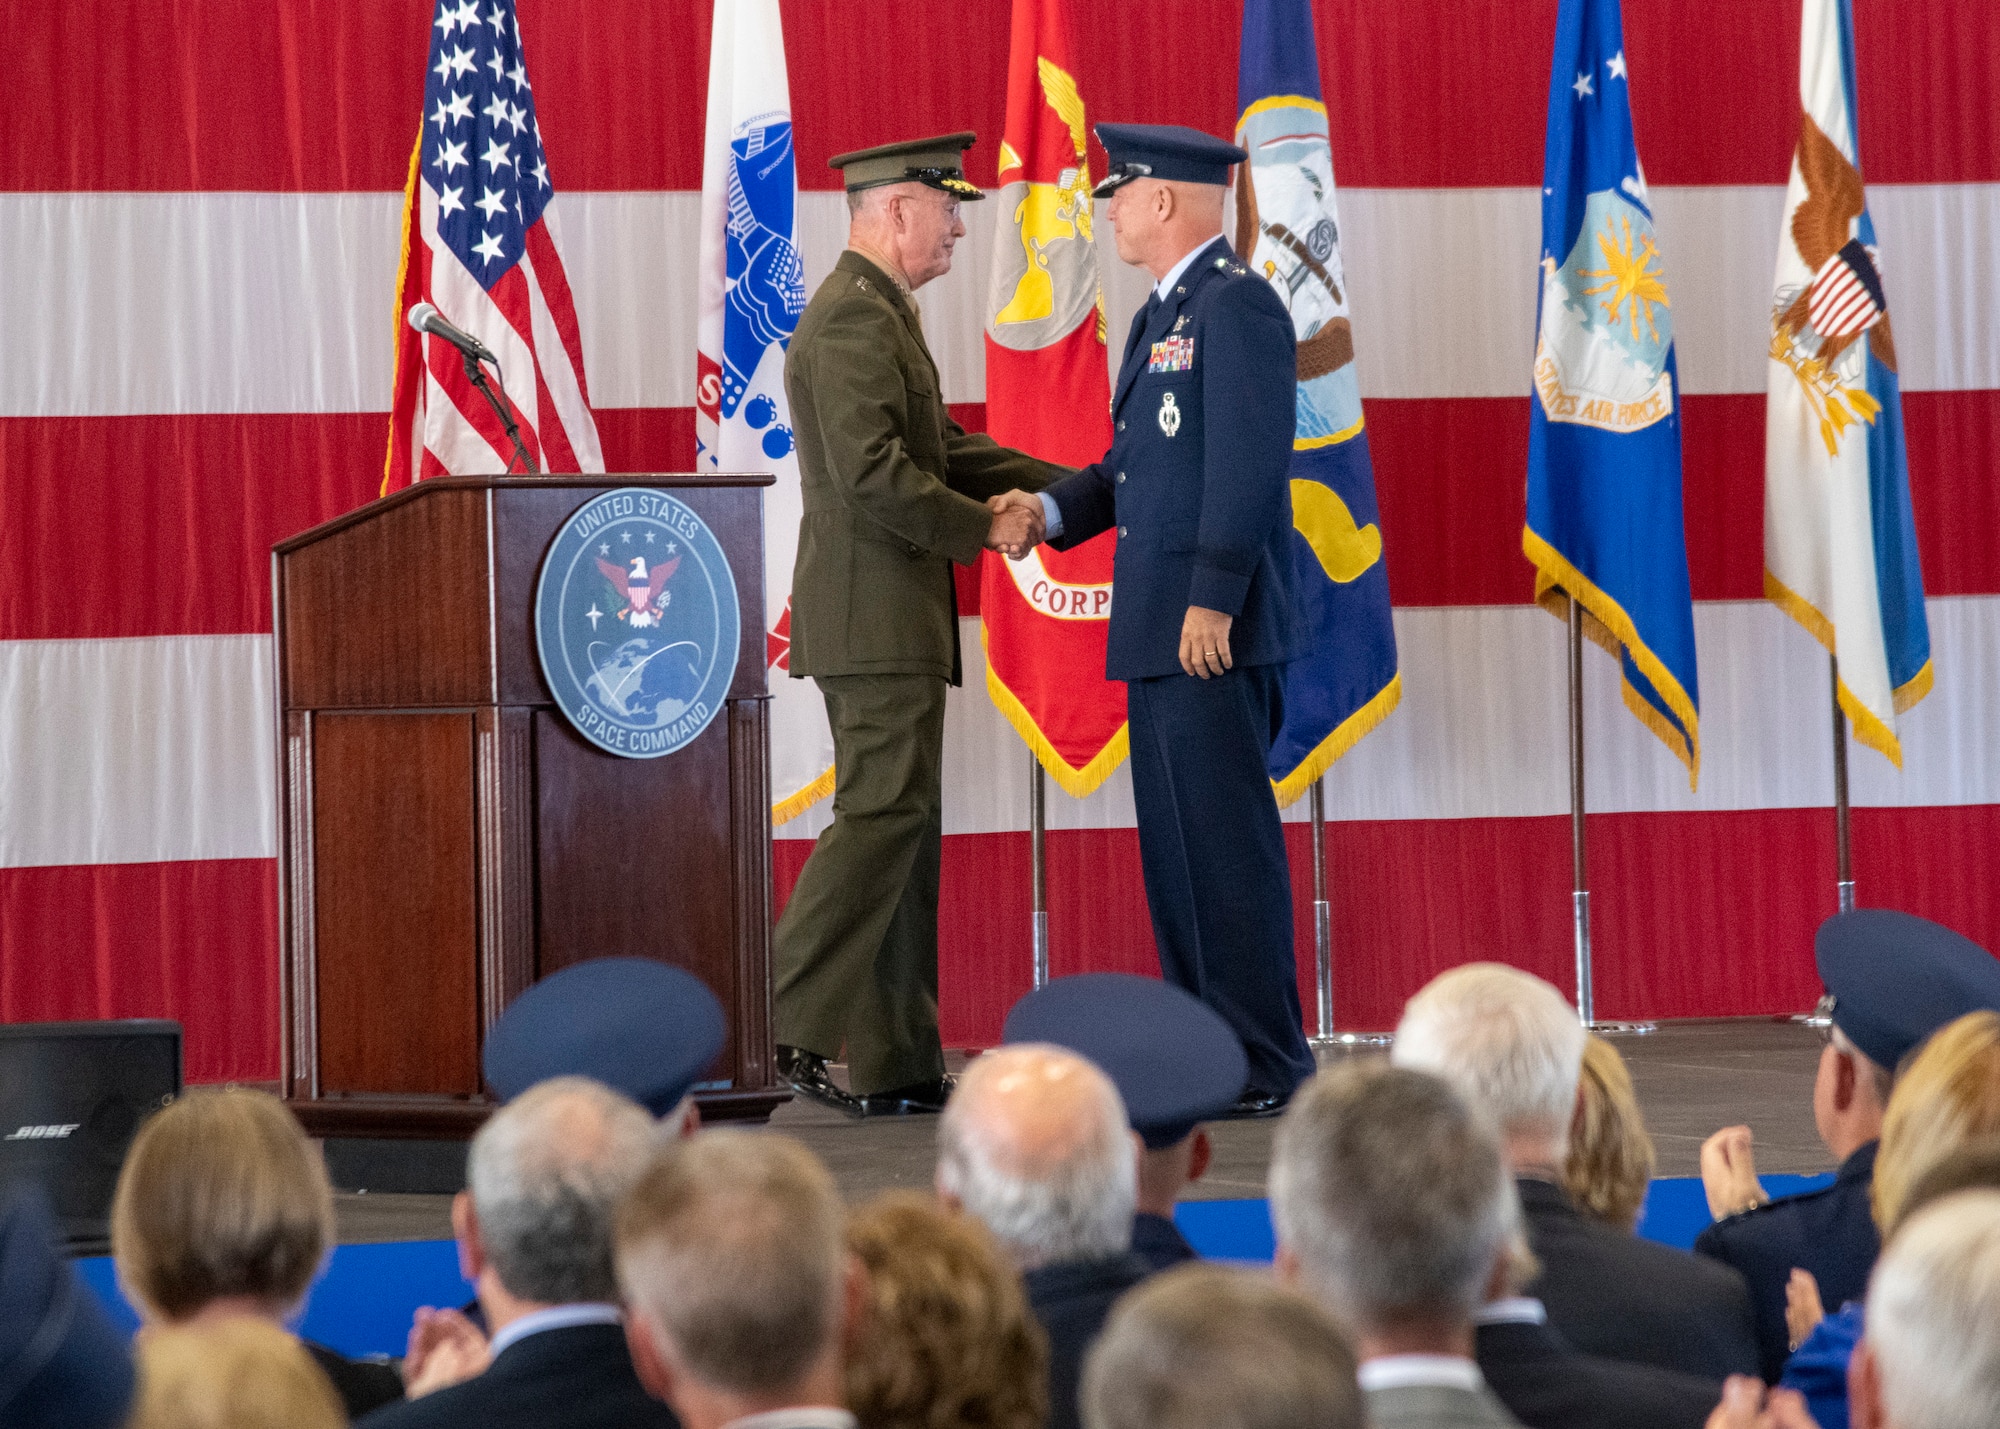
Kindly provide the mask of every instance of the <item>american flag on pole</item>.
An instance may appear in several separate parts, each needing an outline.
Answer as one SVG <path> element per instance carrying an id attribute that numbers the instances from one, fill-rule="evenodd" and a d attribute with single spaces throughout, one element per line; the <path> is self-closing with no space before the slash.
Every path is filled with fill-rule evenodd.
<path id="1" fill-rule="evenodd" d="M 382 489 L 385 494 L 426 476 L 505 472 L 514 450 L 497 416 L 468 380 L 456 348 L 410 329 L 405 318 L 414 305 L 427 300 L 451 323 L 483 341 L 498 357 L 507 398 L 516 410 L 523 441 L 540 471 L 601 472 L 604 466 L 588 396 L 575 306 L 547 214 L 553 195 L 513 0 L 439 0 L 432 29 L 422 125 L 405 190 L 404 232 L 395 321 L 397 341 L 389 449 Z"/>

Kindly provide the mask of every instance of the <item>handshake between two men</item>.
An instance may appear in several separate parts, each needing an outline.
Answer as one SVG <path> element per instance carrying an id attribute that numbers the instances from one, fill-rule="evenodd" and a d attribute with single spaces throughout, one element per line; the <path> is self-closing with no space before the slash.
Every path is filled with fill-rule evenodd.
<path id="1" fill-rule="evenodd" d="M 1044 505 L 1038 495 L 1017 489 L 989 498 L 986 504 L 993 515 L 985 545 L 1015 562 L 1024 558 L 1032 548 L 1047 539 Z M 1192 604 L 1187 608 L 1179 643 L 1179 661 L 1186 674 L 1206 679 L 1221 675 L 1233 666 L 1229 639 L 1232 615 Z"/>

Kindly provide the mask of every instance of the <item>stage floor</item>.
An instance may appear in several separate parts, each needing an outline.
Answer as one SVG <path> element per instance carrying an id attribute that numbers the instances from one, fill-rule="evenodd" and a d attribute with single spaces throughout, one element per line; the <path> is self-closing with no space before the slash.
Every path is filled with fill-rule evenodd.
<path id="1" fill-rule="evenodd" d="M 1657 1147 L 1659 1177 L 1697 1176 L 1700 1143 L 1722 1125 L 1746 1121 L 1755 1132 L 1760 1171 L 1809 1174 L 1833 1169 L 1812 1124 L 1811 1091 L 1821 1044 L 1812 1028 L 1770 1018 L 1663 1022 L 1656 1033 L 1616 1039 L 1629 1064 Z M 854 1121 L 812 1104 L 794 1101 L 773 1114 L 771 1128 L 800 1138 L 827 1162 L 847 1197 L 855 1200 L 887 1188 L 929 1186 L 933 1167 L 934 1117 Z M 450 1238 L 449 1196 L 360 1193 L 336 1197 L 342 1244 Z M 1189 1192 L 1190 1199 L 1262 1198 L 1274 1121 L 1218 1123 L 1211 1128 L 1217 1154 L 1208 1175 Z"/>

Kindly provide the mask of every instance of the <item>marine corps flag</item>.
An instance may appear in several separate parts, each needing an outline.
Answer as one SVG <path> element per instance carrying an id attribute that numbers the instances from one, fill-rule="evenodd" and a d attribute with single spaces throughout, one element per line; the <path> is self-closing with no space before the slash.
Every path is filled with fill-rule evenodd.
<path id="1" fill-rule="evenodd" d="M 1292 315 L 1298 346 L 1296 415 L 1290 485 L 1295 535 L 1291 545 L 1299 595 L 1311 633 L 1311 649 L 1284 672 L 1284 724 L 1271 749 L 1269 768 L 1280 804 L 1292 803 L 1399 703 L 1401 687 L 1372 466 L 1358 388 L 1325 105 L 1322 100 L 1309 0 L 1246 0 L 1242 37 L 1236 141 L 1250 156 L 1235 179 L 1235 248 L 1240 258 L 1271 281 Z"/>
<path id="2" fill-rule="evenodd" d="M 797 230 L 795 166 L 779 0 L 716 0 L 712 30 L 700 218 L 696 412 L 697 468 L 706 471 L 772 471 L 777 481 L 764 494 L 766 656 L 770 705 L 770 752 L 773 823 L 785 822 L 833 791 L 833 747 L 823 702 L 811 681 L 789 679 L 790 595 L 802 509 L 802 490 L 784 380 L 785 352 L 806 301 Z"/>
<path id="3" fill-rule="evenodd" d="M 1896 350 L 1878 265 L 1880 261 L 1857 160 L 1853 34 L 1849 0 L 1804 0 L 1801 46 L 1802 132 L 1792 164 L 1777 256 L 1767 397 L 1765 552 L 1765 593 L 1837 657 L 1838 699 L 1859 740 L 1902 765 L 1894 719 L 1929 693 L 1933 670 L 1905 452 Z"/>
<path id="4" fill-rule="evenodd" d="M 998 216 L 986 330 L 988 430 L 995 440 L 1046 460 L 1081 466 L 1102 457 L 1111 442 L 1104 316 L 1096 261 L 1085 111 L 1076 85 L 1065 0 L 1014 0 L 1006 120 L 999 158 Z M 1078 798 L 1097 788 L 1128 752 L 1124 690 L 1104 677 L 1115 535 L 1109 531 L 1065 553 L 1039 547 L 1019 563 L 988 554 L 982 569 L 981 608 L 989 693 L 1060 787 Z"/>
<path id="5" fill-rule="evenodd" d="M 1547 608 L 1566 617 L 1568 595 L 1582 604 L 1591 636 L 1620 656 L 1625 705 L 1688 767 L 1691 788 L 1699 772 L 1698 693 L 1692 603 L 1684 534 L 1678 385 L 1668 289 L 1631 120 L 1618 0 L 1562 0 L 1557 18 L 1543 179 L 1541 272 L 1523 550 L 1536 567 L 1535 597 Z"/>

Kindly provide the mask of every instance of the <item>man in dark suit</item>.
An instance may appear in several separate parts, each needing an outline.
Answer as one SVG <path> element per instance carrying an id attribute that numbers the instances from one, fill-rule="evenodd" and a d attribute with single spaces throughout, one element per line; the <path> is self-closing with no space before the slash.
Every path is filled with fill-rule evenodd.
<path id="1" fill-rule="evenodd" d="M 1124 1102 L 1129 1122 L 1143 1142 L 1131 1250 L 1156 1271 L 1198 1258 L 1173 1221 L 1174 1207 L 1181 1193 L 1204 1174 L 1214 1153 L 1203 1121 L 1228 1113 L 1243 1088 L 1247 1069 L 1243 1048 L 1229 1025 L 1211 1008 L 1183 990 L 1156 979 L 1127 974 L 1095 973 L 1058 979 L 1022 998 L 1009 1013 L 1002 1036 L 1006 1043 L 1050 1043 L 1077 1051 L 1109 1076 Z"/>
<path id="2" fill-rule="evenodd" d="M 1102 460 L 1046 488 L 1040 501 L 1048 540 L 1064 548 L 1115 527 L 1118 533 L 1106 677 L 1126 682 L 1133 786 L 1144 879 L 1163 975 L 1216 1008 L 1244 1043 L 1250 1072 L 1237 1114 L 1274 1115 L 1315 1065 L 1302 1031 L 1295 973 L 1291 892 L 1280 821 L 1267 770 L 1269 744 L 1282 723 L 1281 668 L 1306 647 L 1293 587 L 1289 477 L 1295 421 L 1296 347 L 1291 318 L 1269 283 L 1239 262 L 1222 235 L 1224 184 L 1245 152 L 1199 131 L 1169 126 L 1104 124 L 1097 128 L 1110 162 L 1096 195 L 1107 195 L 1120 258 L 1151 273 L 1155 292 L 1130 329 L 1112 401 L 1113 444 Z"/>
<path id="3" fill-rule="evenodd" d="M 759 1130 L 720 1129 L 660 1150 L 619 1214 L 616 1259 L 629 1310 L 626 1332 L 639 1376 L 651 1392 L 673 1407 L 687 1429 L 718 1429 L 755 1422 L 759 1429 L 856 1429 L 844 1405 L 844 1344 L 865 1302 L 866 1284 L 859 1262 L 845 1249 L 843 1204 L 826 1168 L 798 1142 Z"/>
<path id="4" fill-rule="evenodd" d="M 474 1139 L 468 1158 L 469 1189 L 454 1200 L 453 1217 L 462 1263 L 475 1284 L 490 1336 L 484 1367 L 470 1377 L 376 1411 L 361 1422 L 375 1429 L 678 1429 L 671 1412 L 644 1393 L 627 1350 L 612 1259 L 612 1224 L 618 1202 L 639 1179 L 660 1137 L 647 1110 L 595 1082 L 563 1076 L 537 1085 L 496 1112 Z M 454 1339 L 433 1349 L 437 1355 L 480 1354 L 477 1341 Z M 449 1378 L 438 1364 L 411 1367 L 412 1393 L 430 1377 Z"/>
<path id="5" fill-rule="evenodd" d="M 1510 1296 L 1487 1304 L 1476 1316 L 1475 1358 L 1492 1392 L 1527 1429 L 1702 1429 L 1721 1397 L 1721 1383 L 1650 1366 L 1583 1354 L 1548 1325 L 1544 1307 L 1535 1298 Z"/>
<path id="6" fill-rule="evenodd" d="M 1067 471 L 962 430 L 949 415 L 915 304 L 914 291 L 948 271 L 962 225 L 958 204 L 984 197 L 962 174 L 961 154 L 975 139 L 964 133 L 836 156 L 852 214 L 848 247 L 806 307 L 787 351 L 786 381 L 796 433 L 804 505 L 793 582 L 790 675 L 814 678 L 826 703 L 835 752 L 834 823 L 820 836 L 775 930 L 773 1011 L 778 1070 L 800 1093 L 852 1115 L 936 1111 L 950 1091 L 936 1025 L 944 693 L 962 677 L 952 565 L 973 565 L 983 549 L 1022 551 L 1040 513 L 989 510 L 984 502 L 1014 487 L 1034 488 Z M 851 1088 L 837 1087 L 826 1068 L 845 1046 Z"/>
<path id="7" fill-rule="evenodd" d="M 970 1064 L 940 1123 L 936 1187 L 941 1198 L 986 1224 L 1022 1271 L 1030 1304 L 1049 1339 L 1048 1429 L 1078 1429 L 1082 1363 L 1118 1296 L 1151 1274 L 1151 1266 L 1130 1251 L 1139 1147 L 1115 1087 L 1101 1070 L 1072 1052 L 1041 1042 L 999 1048 Z"/>
<path id="8" fill-rule="evenodd" d="M 1738 1269 L 1751 1289 L 1764 1375 L 1776 1383 L 1792 1347 L 1786 1314 L 1788 1285 L 1795 1270 L 1805 1271 L 1826 1311 L 1862 1297 L 1881 1245 L 1869 1200 L 1877 1143 L 1896 1068 L 1932 1031 L 1971 1011 L 2000 1006 L 2000 965 L 1985 949 L 1954 931 L 1914 915 L 1878 908 L 1838 914 L 1822 923 L 1814 939 L 1817 966 L 1826 991 L 1819 1009 L 1824 1041 L 1812 1095 L 1816 1128 L 1839 1168 L 1832 1186 L 1772 1202 L 1756 1177 L 1750 1127 L 1737 1125 L 1715 1133 L 1701 1148 L 1704 1186 L 1715 1222 L 1696 1239 L 1695 1251 Z"/>
<path id="9" fill-rule="evenodd" d="M 1758 1354 L 1747 1289 L 1741 1276 L 1727 1266 L 1621 1232 L 1581 1214 L 1562 1188 L 1560 1175 L 1577 1102 L 1585 1033 L 1573 1009 L 1549 983 L 1517 969 L 1494 963 L 1471 963 L 1441 974 L 1409 1001 L 1397 1030 L 1391 1057 L 1397 1064 L 1437 1072 L 1490 1114 L 1503 1133 L 1506 1159 L 1516 1179 L 1530 1247 L 1543 1266 L 1541 1276 L 1525 1289 L 1544 1303 L 1549 1323 L 1585 1353 L 1673 1370 L 1711 1381 L 1757 1372 Z"/>

